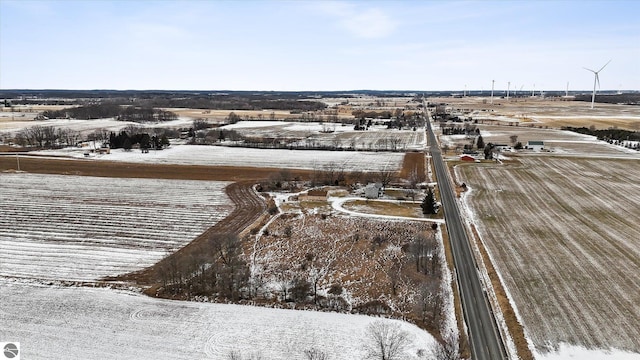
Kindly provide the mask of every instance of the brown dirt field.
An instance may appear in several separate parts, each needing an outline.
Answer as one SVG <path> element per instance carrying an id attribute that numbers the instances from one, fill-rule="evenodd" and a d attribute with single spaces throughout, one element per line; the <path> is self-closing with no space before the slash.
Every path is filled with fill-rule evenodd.
<path id="1" fill-rule="evenodd" d="M 422 152 L 409 152 L 405 154 L 402 167 L 400 171 L 400 178 L 409 179 L 412 173 L 415 172 L 418 176 L 417 182 L 424 182 L 426 178 L 426 169 L 425 154 Z"/>
<path id="2" fill-rule="evenodd" d="M 252 117 L 257 120 L 259 115 L 264 120 L 269 120 L 272 113 L 274 113 L 276 119 L 284 119 L 298 117 L 300 115 L 292 115 L 289 111 L 273 110 L 275 111 L 249 110 L 213 110 L 205 109 L 183 108 L 163 108 L 166 110 L 171 111 L 180 116 L 184 116 L 192 118 L 200 118 L 210 120 L 222 121 L 226 119 L 231 111 L 242 118 L 247 117 Z"/>
<path id="3" fill-rule="evenodd" d="M 413 203 L 401 202 L 395 203 L 374 201 L 358 200 L 347 202 L 343 206 L 347 209 L 366 213 L 407 217 L 422 218 L 424 217 L 421 211 L 419 204 Z"/>
<path id="4" fill-rule="evenodd" d="M 255 181 L 268 179 L 270 175 L 277 173 L 278 169 L 243 167 L 218 167 L 195 165 L 174 165 L 152 164 L 141 164 L 105 161 L 97 161 L 47 157 L 20 156 L 20 170 L 33 173 L 56 174 L 107 177 L 140 178 L 174 179 L 187 180 L 240 181 Z M 17 166 L 16 156 L 0 156 L 0 171 L 16 170 Z M 290 170 L 293 176 L 299 176 L 304 179 L 309 178 L 312 171 L 300 170 Z"/>

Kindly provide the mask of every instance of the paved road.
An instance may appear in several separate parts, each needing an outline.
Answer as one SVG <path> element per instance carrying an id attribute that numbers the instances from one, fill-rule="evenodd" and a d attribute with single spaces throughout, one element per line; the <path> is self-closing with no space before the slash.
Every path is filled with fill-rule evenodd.
<path id="1" fill-rule="evenodd" d="M 427 118 L 428 134 L 428 139 L 438 184 L 440 188 L 441 200 L 444 211 L 446 224 L 453 254 L 455 268 L 461 294 L 461 300 L 471 346 L 472 358 L 478 360 L 494 360 L 507 358 L 500 336 L 483 287 L 480 282 L 479 275 L 475 263 L 468 238 L 461 220 L 460 213 L 455 198 L 449 175 L 429 120 Z"/>

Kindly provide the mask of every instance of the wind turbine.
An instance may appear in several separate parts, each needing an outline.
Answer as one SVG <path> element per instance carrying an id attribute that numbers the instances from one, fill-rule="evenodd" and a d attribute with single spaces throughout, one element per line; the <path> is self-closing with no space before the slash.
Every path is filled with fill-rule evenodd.
<path id="1" fill-rule="evenodd" d="M 594 73 L 594 86 L 592 96 L 591 109 L 595 108 L 594 107 L 595 98 L 596 92 L 596 84 L 598 85 L 598 89 L 600 87 L 599 76 L 599 72 L 601 72 L 611 61 L 610 59 L 608 62 L 597 71 L 591 70 L 593 69 L 583 68 Z"/>
<path id="2" fill-rule="evenodd" d="M 490 104 L 493 104 L 494 87 L 495 80 L 492 80 L 491 96 Z"/>

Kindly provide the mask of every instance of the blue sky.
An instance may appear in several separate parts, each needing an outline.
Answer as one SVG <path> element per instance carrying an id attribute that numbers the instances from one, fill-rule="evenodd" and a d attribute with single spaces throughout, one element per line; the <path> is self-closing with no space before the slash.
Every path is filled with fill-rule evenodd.
<path id="1" fill-rule="evenodd" d="M 593 75 L 582 67 L 597 69 L 612 59 L 600 76 L 602 90 L 640 89 L 640 1 L 347 1 L 194 1 L 78 1 L 27 1 L 0 0 L 0 88 L 115 89 L 246 90 L 435 90 L 490 89 L 494 79 L 496 89 L 521 89 L 564 90 L 568 81 L 570 90 L 587 90 L 593 87 Z"/>

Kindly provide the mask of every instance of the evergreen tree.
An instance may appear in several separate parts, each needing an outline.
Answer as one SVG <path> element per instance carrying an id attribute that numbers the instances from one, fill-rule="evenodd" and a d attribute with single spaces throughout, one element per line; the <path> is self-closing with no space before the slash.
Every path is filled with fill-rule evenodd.
<path id="1" fill-rule="evenodd" d="M 483 138 L 480 134 L 477 139 L 477 148 L 479 149 L 483 149 L 485 145 L 484 142 Z"/>
<path id="2" fill-rule="evenodd" d="M 435 196 L 432 188 L 429 188 L 425 197 L 421 205 L 422 210 L 425 215 L 431 214 L 435 214 L 436 212 L 435 201 Z"/>
<path id="3" fill-rule="evenodd" d="M 125 151 L 130 151 L 132 148 L 132 143 L 129 137 L 126 137 L 123 142 L 123 144 L 122 146 Z"/>

